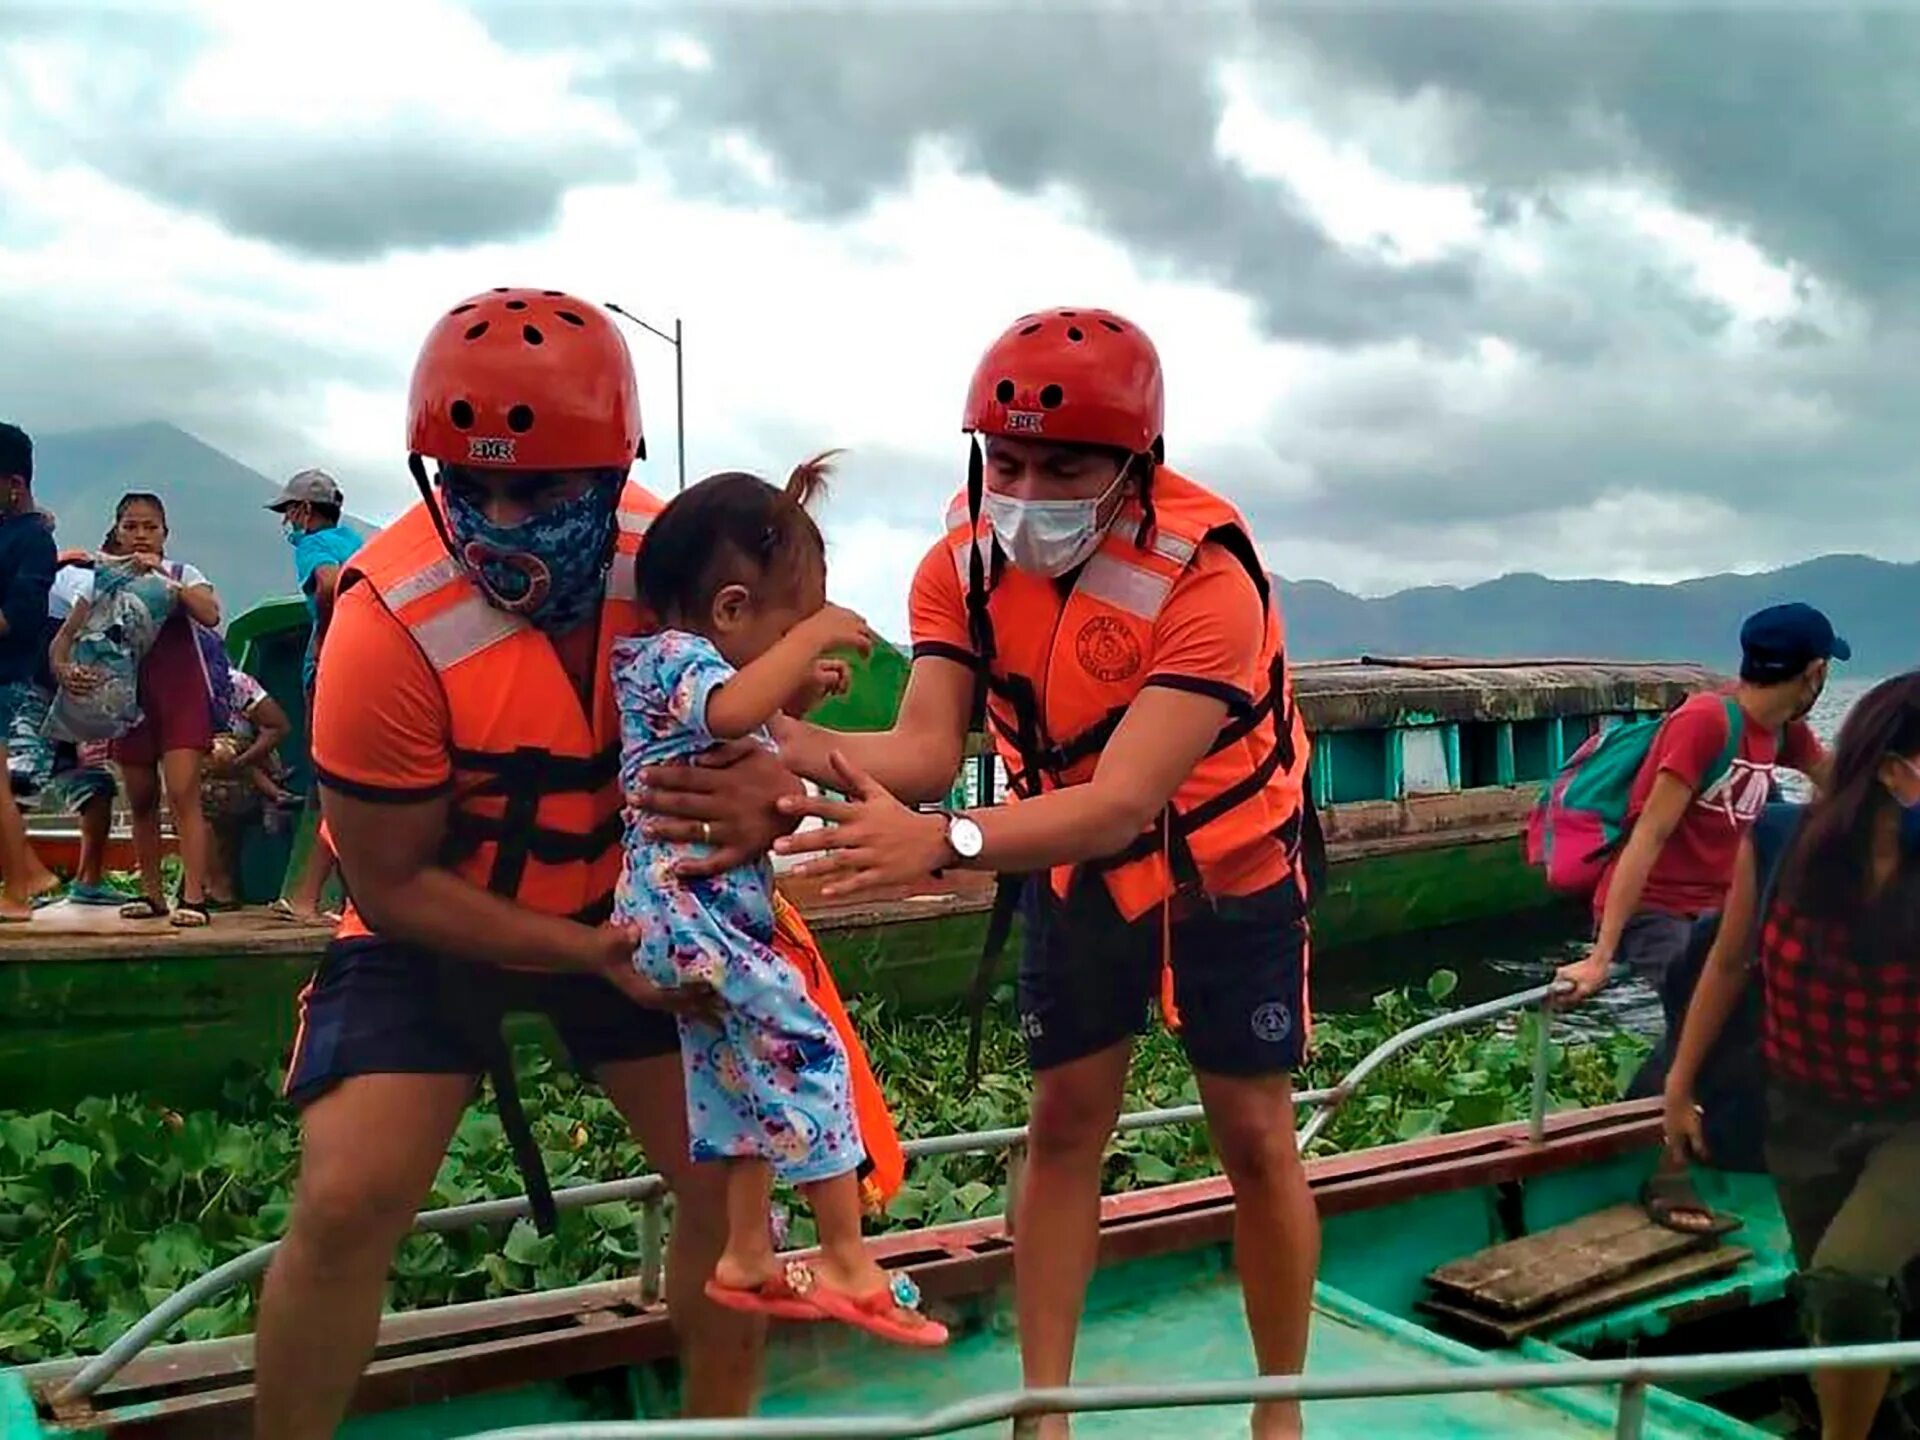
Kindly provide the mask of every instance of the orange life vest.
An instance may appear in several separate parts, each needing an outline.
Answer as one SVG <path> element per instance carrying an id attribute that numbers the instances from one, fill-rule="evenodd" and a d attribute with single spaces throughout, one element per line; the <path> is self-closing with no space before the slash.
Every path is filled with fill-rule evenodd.
<path id="1" fill-rule="evenodd" d="M 1267 622 L 1258 667 L 1266 682 L 1248 710 L 1229 716 L 1213 746 L 1182 783 L 1155 824 L 1124 850 L 1088 867 L 1101 873 L 1122 918 L 1130 923 L 1183 890 L 1217 894 L 1213 883 L 1246 866 L 1249 848 L 1279 844 L 1290 866 L 1298 866 L 1309 744 L 1285 662 L 1281 617 L 1245 519 L 1226 501 L 1162 465 L 1152 475 L 1151 512 L 1131 497 L 1067 592 L 1056 582 L 998 562 L 986 524 L 975 531 L 964 490 L 948 509 L 948 543 L 966 591 L 978 544 L 988 593 L 973 618 L 975 648 L 987 654 L 985 710 L 1016 801 L 1090 780 L 1104 747 L 1152 672 L 1152 629 L 1175 584 L 1207 544 L 1223 546 L 1245 566 L 1263 600 Z M 1061 866 L 1050 874 L 1055 895 L 1067 895 L 1075 868 Z"/>
<path id="2" fill-rule="evenodd" d="M 664 506 L 645 489 L 630 483 L 623 488 L 617 512 L 616 550 L 605 583 L 590 714 L 549 640 L 527 622 L 489 603 L 448 552 L 423 505 L 416 505 L 359 551 L 341 573 L 341 588 L 364 582 L 407 629 L 443 685 L 450 724 L 454 774 L 444 864 L 474 884 L 540 912 L 597 924 L 609 919 L 622 860 L 619 720 L 611 689 L 611 642 L 649 628 L 637 598 L 634 566 L 645 530 Z M 833 1023 L 849 1053 L 855 1107 L 869 1161 L 862 1171 L 867 1201 L 882 1205 L 902 1184 L 904 1164 L 892 1116 L 824 962 L 799 912 L 776 894 L 776 952 L 802 973 L 809 994 Z M 343 939 L 372 933 L 349 903 L 337 936 Z M 495 1073 L 497 1092 L 512 1084 Z"/>
<path id="3" fill-rule="evenodd" d="M 341 588 L 365 582 L 411 634 L 445 691 L 454 775 L 444 863 L 467 880 L 537 911 L 598 923 L 608 918 L 619 873 L 622 802 L 618 784 L 620 731 L 612 698 L 609 654 L 613 639 L 646 629 L 635 590 L 634 563 L 644 532 L 662 503 L 637 485 L 627 484 L 619 500 L 615 557 L 607 572 L 590 707 L 584 707 L 550 640 L 528 622 L 491 604 L 447 550 L 423 505 L 417 505 L 360 550 L 342 571 Z M 350 908 L 339 934 L 370 933 Z M 534 696 L 551 696 L 551 704 L 528 703 Z"/>

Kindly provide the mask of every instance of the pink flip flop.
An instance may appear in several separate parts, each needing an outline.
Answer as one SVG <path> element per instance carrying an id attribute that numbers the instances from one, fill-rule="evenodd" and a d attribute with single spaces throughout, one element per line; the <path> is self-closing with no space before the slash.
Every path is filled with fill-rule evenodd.
<path id="1" fill-rule="evenodd" d="M 734 1311 L 793 1321 L 816 1321 L 826 1318 L 826 1311 L 805 1296 L 813 1287 L 811 1271 L 801 1262 L 790 1260 L 781 1272 L 751 1289 L 722 1285 L 717 1279 L 709 1278 L 704 1287 L 705 1295 L 716 1304 Z"/>
<path id="2" fill-rule="evenodd" d="M 835 1290 L 812 1277 L 804 1292 L 827 1317 L 866 1331 L 892 1343 L 914 1347 L 935 1348 L 945 1345 L 950 1337 L 946 1326 L 919 1313 L 921 1294 L 914 1279 L 902 1270 L 892 1273 L 888 1287 L 860 1298 Z"/>

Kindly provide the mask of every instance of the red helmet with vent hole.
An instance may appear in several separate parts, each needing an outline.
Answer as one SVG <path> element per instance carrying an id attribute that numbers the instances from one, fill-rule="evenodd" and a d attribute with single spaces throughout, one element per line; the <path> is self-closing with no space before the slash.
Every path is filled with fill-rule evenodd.
<path id="1" fill-rule="evenodd" d="M 441 318 L 424 342 L 413 372 L 408 403 L 408 445 L 411 452 L 449 464 L 531 470 L 614 468 L 624 472 L 645 451 L 637 386 L 629 348 L 610 315 L 599 307 L 556 290 L 498 288 L 463 301 Z"/>
<path id="2" fill-rule="evenodd" d="M 1164 395 L 1160 360 L 1152 341 L 1134 324 L 1107 310 L 1063 307 L 1027 316 L 1011 325 L 987 350 L 973 376 L 963 418 L 963 432 L 1112 447 L 1131 453 L 1150 453 L 1163 431 Z"/>

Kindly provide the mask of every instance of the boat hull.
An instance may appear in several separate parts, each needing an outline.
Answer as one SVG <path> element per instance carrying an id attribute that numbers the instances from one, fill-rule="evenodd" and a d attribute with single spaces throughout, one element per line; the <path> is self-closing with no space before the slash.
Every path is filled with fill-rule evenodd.
<path id="1" fill-rule="evenodd" d="M 123 922 L 112 912 L 68 912 L 80 933 L 49 933 L 58 916 L 0 934 L 0 1091 L 6 1109 L 68 1108 L 87 1095 L 135 1092 L 181 1109 L 212 1103 L 236 1066 L 257 1073 L 284 1061 L 296 1030 L 299 998 L 327 938 L 323 931 L 280 924 L 254 912 L 219 916 L 210 930 L 185 933 Z M 1320 951 L 1543 905 L 1552 898 L 1522 856 L 1513 821 L 1461 833 L 1399 834 L 1337 840 L 1328 885 L 1314 912 L 1315 941 Z M 823 951 L 847 993 L 877 996 L 908 1012 L 952 1005 L 969 994 L 985 935 L 992 887 L 988 877 L 966 877 L 940 893 L 866 906 L 824 906 L 801 883 L 784 881 L 811 919 Z M 517 1016 L 518 1037 L 553 1043 L 544 1022 Z"/>
<path id="2" fill-rule="evenodd" d="M 1523 1222 L 1552 1223 L 1568 1208 L 1610 1203 L 1629 1193 L 1650 1167 L 1658 1142 L 1657 1105 L 1646 1101 L 1549 1117 L 1544 1143 L 1531 1143 L 1523 1126 L 1504 1126 L 1315 1159 L 1307 1172 L 1327 1235 L 1318 1317 L 1325 1344 L 1366 1346 L 1361 1364 L 1479 1363 L 1470 1353 L 1402 1319 L 1400 1289 L 1411 1291 L 1423 1266 L 1474 1247 L 1499 1229 L 1503 1194 L 1522 1194 Z M 643 1303 L 632 1279 L 385 1318 L 376 1358 L 364 1377 L 342 1440 L 446 1440 L 502 1425 L 658 1416 L 671 1405 L 673 1335 L 662 1307 Z M 878 1237 L 873 1250 L 883 1263 L 912 1266 L 930 1305 L 962 1323 L 971 1353 L 932 1357 L 894 1353 L 826 1327 L 784 1327 L 772 1348 L 762 1411 L 771 1418 L 877 1408 L 927 1410 L 951 1383 L 972 1391 L 1015 1383 L 1003 1298 L 1013 1268 L 1003 1221 L 997 1218 Z M 1097 1279 L 1090 1301 L 1082 1383 L 1114 1378 L 1088 1372 L 1116 1330 L 1138 1324 L 1177 1290 L 1233 1290 L 1203 1298 L 1206 1323 L 1237 1344 L 1245 1337 L 1230 1266 L 1235 1207 L 1227 1182 L 1213 1177 L 1104 1198 Z M 51 1362 L 0 1376 L 0 1440 L 49 1440 L 54 1433 L 174 1440 L 246 1434 L 251 1406 L 250 1339 L 243 1338 L 157 1348 L 138 1358 L 90 1404 L 69 1408 L 62 1431 L 41 1428 L 27 1395 L 52 1395 L 77 1369 L 76 1361 Z M 1554 1404 L 1493 1405 L 1516 1423 L 1448 1429 L 1439 1406 L 1427 1405 L 1436 1423 L 1413 1431 L 1375 1425 L 1370 1434 L 1593 1435 L 1610 1434 L 1605 1399 L 1570 1396 Z M 1664 1395 L 1649 1436 L 1758 1434 Z M 1154 1348 L 1151 1373 L 1179 1379 L 1189 1365 L 1212 1374 L 1248 1372 L 1249 1359 L 1198 1354 L 1174 1342 Z M 1187 1411 L 1189 1439 L 1245 1432 L 1244 1412 Z M 1148 1434 L 1119 1417 L 1088 1424 L 1088 1433 Z M 1324 1410 L 1330 1420 L 1375 1402 L 1352 1401 Z M 1351 1357 L 1321 1349 L 1315 1354 L 1336 1367 Z M 1422 1413 L 1399 1401 L 1394 1420 Z M 1122 1345 L 1111 1364 L 1129 1363 Z"/>

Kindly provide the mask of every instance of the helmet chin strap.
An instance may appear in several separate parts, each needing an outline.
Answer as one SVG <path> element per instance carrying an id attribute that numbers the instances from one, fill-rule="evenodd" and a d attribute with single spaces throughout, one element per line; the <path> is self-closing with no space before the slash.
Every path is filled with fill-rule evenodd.
<path id="1" fill-rule="evenodd" d="M 446 523 L 431 481 L 426 473 L 422 457 L 417 453 L 410 453 L 408 459 L 409 469 L 435 530 L 450 557 L 463 564 L 463 559 Z"/>

